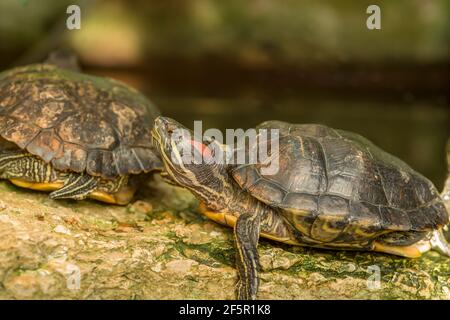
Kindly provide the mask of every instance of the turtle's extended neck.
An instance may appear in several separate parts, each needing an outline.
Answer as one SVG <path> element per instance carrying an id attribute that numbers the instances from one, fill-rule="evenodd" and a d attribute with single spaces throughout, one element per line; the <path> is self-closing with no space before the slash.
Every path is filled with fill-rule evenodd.
<path id="1" fill-rule="evenodd" d="M 190 189 L 208 208 L 216 212 L 227 213 L 233 216 L 238 217 L 243 214 L 257 215 L 260 217 L 261 231 L 267 234 L 272 234 L 274 238 L 296 241 L 302 237 L 299 234 L 281 214 L 279 214 L 278 210 L 260 201 L 254 197 L 247 191 L 242 189 L 227 171 L 214 177 L 220 177 L 219 181 L 209 177 L 206 189 L 200 189 L 196 188 Z M 212 190 L 206 193 L 205 190 Z"/>
<path id="2" fill-rule="evenodd" d="M 207 170 L 210 172 L 214 172 L 214 174 L 210 174 L 202 181 L 203 187 L 192 188 L 191 191 L 212 210 L 219 212 L 228 212 L 237 215 L 241 214 L 245 212 L 264 211 L 269 210 L 270 208 L 255 198 L 250 195 L 247 191 L 242 189 L 231 176 L 229 167 L 224 166 L 213 170 Z"/>
<path id="3" fill-rule="evenodd" d="M 196 197 L 207 205 L 211 209 L 217 211 L 221 211 L 227 208 L 229 203 L 235 201 L 236 187 L 232 178 L 230 177 L 226 166 L 214 165 L 204 165 L 198 168 L 193 175 L 189 183 L 185 183 L 181 180 L 176 179 L 178 183 L 189 189 Z"/>

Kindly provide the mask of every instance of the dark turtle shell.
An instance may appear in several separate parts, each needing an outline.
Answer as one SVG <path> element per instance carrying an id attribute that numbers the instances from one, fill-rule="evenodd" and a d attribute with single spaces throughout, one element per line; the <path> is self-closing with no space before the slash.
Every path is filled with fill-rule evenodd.
<path id="1" fill-rule="evenodd" d="M 86 172 L 91 175 L 106 178 L 112 178 L 123 175 L 147 172 L 160 167 L 161 163 L 151 144 L 151 130 L 154 120 L 159 114 L 158 110 L 142 95 L 135 90 L 115 80 L 87 75 L 63 69 L 47 64 L 37 64 L 13 69 L 0 74 L 0 136 L 33 154 L 52 164 L 55 169 L 63 171 Z"/>
<path id="2" fill-rule="evenodd" d="M 448 215 L 438 192 L 431 182 L 397 158 L 385 152 L 366 139 L 359 135 L 341 130 L 336 130 L 322 125 L 308 124 L 299 125 L 276 121 L 269 121 L 260 125 L 258 129 L 279 129 L 279 153 L 272 152 L 267 162 L 279 155 L 279 171 L 273 175 L 264 175 L 261 170 L 266 164 L 253 164 L 236 166 L 231 173 L 239 186 L 264 203 L 280 209 L 295 227 L 311 238 L 323 241 L 335 241 L 338 237 L 351 234 L 353 241 L 359 232 L 361 238 L 380 235 L 389 231 L 427 231 L 439 228 L 448 223 Z M 269 142 L 260 135 L 259 145 Z"/>

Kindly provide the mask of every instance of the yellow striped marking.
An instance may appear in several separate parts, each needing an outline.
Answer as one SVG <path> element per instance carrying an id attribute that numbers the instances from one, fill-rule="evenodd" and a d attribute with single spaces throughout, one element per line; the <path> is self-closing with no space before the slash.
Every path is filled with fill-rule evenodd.
<path id="1" fill-rule="evenodd" d="M 222 212 L 217 212 L 209 210 L 206 205 L 202 202 L 199 206 L 199 212 L 203 215 L 212 220 L 220 224 L 234 228 L 237 220 L 237 217 L 228 213 Z M 281 238 L 273 234 L 268 233 L 264 232 L 260 232 L 260 236 L 272 240 L 292 245 L 302 245 L 294 239 L 288 238 Z"/>

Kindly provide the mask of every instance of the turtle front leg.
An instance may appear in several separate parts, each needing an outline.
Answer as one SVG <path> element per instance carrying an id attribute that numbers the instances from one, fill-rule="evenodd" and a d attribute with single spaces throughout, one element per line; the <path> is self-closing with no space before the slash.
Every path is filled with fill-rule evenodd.
<path id="1" fill-rule="evenodd" d="M 257 250 L 257 246 L 259 238 L 261 217 L 261 215 L 257 210 L 253 213 L 246 213 L 239 216 L 234 227 L 234 233 L 237 252 L 236 257 L 236 264 L 239 278 L 236 289 L 237 298 L 240 300 L 255 300 L 257 295 L 259 284 L 259 278 L 258 273 L 260 269 L 259 257 Z"/>
<path id="2" fill-rule="evenodd" d="M 99 183 L 100 178 L 91 176 L 81 173 L 65 173 L 57 171 L 50 164 L 35 156 L 22 150 L 12 150 L 14 151 L 0 152 L 0 178 L 8 179 L 14 184 L 18 186 L 35 190 L 46 191 L 52 191 L 49 196 L 53 199 L 57 199 L 70 198 L 80 200 L 88 197 L 90 193 L 96 189 Z"/>
<path id="3" fill-rule="evenodd" d="M 63 187 L 57 190 L 50 193 L 49 196 L 52 199 L 69 199 L 82 200 L 88 197 L 93 191 L 97 189 L 100 179 L 101 178 L 91 176 L 86 174 L 70 173 L 69 177 Z"/>

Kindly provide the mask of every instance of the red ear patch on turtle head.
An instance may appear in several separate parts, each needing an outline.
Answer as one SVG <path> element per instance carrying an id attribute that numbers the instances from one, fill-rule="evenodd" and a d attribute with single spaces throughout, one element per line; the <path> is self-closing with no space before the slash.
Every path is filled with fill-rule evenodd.
<path id="1" fill-rule="evenodd" d="M 212 153 L 209 147 L 203 143 L 195 140 L 190 140 L 190 144 L 203 156 L 203 159 L 209 159 L 213 157 Z"/>

